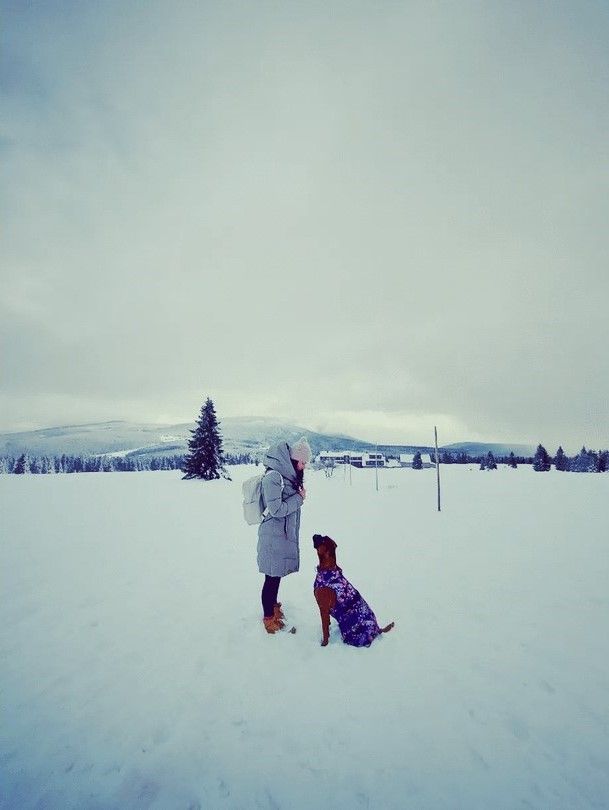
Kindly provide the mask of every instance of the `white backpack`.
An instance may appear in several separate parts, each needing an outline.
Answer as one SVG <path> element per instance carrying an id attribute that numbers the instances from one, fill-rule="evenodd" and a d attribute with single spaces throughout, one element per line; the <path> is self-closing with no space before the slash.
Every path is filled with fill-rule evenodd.
<path id="1" fill-rule="evenodd" d="M 263 473 L 252 477 L 246 480 L 242 485 L 244 520 L 250 525 L 260 524 L 266 515 L 267 511 L 263 504 L 262 489 L 262 481 L 267 471 Z M 281 487 L 283 492 L 284 483 L 283 477 L 281 477 Z"/>

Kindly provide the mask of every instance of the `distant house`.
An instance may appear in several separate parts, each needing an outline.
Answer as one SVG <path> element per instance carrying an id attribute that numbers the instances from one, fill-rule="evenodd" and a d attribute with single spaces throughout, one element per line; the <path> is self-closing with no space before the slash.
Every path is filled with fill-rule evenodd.
<path id="1" fill-rule="evenodd" d="M 322 465 L 349 464 L 357 468 L 382 467 L 386 466 L 386 461 L 385 456 L 381 453 L 366 453 L 358 451 L 321 451 L 315 460 Z"/>
<path id="2" fill-rule="evenodd" d="M 384 467 L 389 468 L 398 468 L 401 466 L 398 458 L 394 456 L 387 456 Z"/>
<path id="3" fill-rule="evenodd" d="M 351 462 L 354 466 L 369 467 L 384 467 L 386 462 L 385 456 L 380 453 L 364 453 L 355 460 L 352 456 Z"/>
<path id="4" fill-rule="evenodd" d="M 316 459 L 317 462 L 323 465 L 329 465 L 350 463 L 350 451 L 321 451 L 318 455 Z"/>
<path id="5" fill-rule="evenodd" d="M 399 460 L 401 468 L 402 467 L 412 468 L 412 464 L 414 457 L 415 453 L 409 453 L 405 454 L 400 454 Z M 426 468 L 435 467 L 435 463 L 425 460 L 425 456 L 421 453 L 422 459 L 422 468 Z"/>

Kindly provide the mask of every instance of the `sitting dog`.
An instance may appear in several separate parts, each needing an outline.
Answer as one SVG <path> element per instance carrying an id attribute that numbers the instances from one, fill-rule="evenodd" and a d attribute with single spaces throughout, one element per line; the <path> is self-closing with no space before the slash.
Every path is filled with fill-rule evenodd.
<path id="1" fill-rule="evenodd" d="M 393 621 L 383 629 L 379 627 L 374 613 L 359 593 L 344 576 L 341 569 L 336 562 L 336 551 L 337 545 L 330 537 L 317 534 L 313 536 L 313 544 L 318 553 L 319 563 L 314 584 L 314 594 L 320 611 L 323 636 L 321 646 L 327 646 L 329 639 L 330 615 L 337 620 L 344 643 L 358 647 L 369 646 L 376 637 L 391 630 L 395 626 Z"/>

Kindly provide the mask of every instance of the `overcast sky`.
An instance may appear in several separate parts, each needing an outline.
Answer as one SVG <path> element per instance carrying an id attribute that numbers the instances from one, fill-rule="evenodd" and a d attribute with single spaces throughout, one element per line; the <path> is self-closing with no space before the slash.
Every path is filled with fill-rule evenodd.
<path id="1" fill-rule="evenodd" d="M 1 357 L 0 430 L 14 430 L 109 419 L 174 422 L 194 419 L 205 396 L 214 398 L 219 415 L 280 415 L 315 429 L 340 430 L 372 441 L 432 443 L 435 423 L 442 443 L 464 440 L 531 442 L 568 448 L 609 446 L 609 4 L 598 2 L 266 2 L 5 2 L 2 17 L 2 238 L 0 303 Z"/>

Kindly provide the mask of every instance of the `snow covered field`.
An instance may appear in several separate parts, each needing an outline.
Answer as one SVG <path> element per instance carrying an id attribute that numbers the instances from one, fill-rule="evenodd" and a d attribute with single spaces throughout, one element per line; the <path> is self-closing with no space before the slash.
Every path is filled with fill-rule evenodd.
<path id="1" fill-rule="evenodd" d="M 279 597 L 298 634 L 265 635 L 260 619 L 260 577 L 255 564 L 256 530 L 242 523 L 240 483 L 254 468 L 233 468 L 234 482 L 185 482 L 172 472 L 0 477 L 2 608 L 1 629 L 0 808 L 156 808 L 285 808 L 414 808 L 566 808 L 609 808 L 609 475 L 538 474 L 527 468 L 484 473 L 465 467 L 443 469 L 443 513 L 435 512 L 435 471 L 380 470 L 380 492 L 374 490 L 374 470 L 353 470 L 352 486 L 339 469 L 331 479 L 309 471 L 301 537 L 301 572 L 284 579 Z M 312 591 L 316 560 L 310 537 L 315 531 L 332 535 L 338 544 L 338 562 L 384 623 L 396 620 L 396 629 L 365 650 L 345 647 L 333 627 L 330 645 L 321 649 L 319 618 Z"/>

